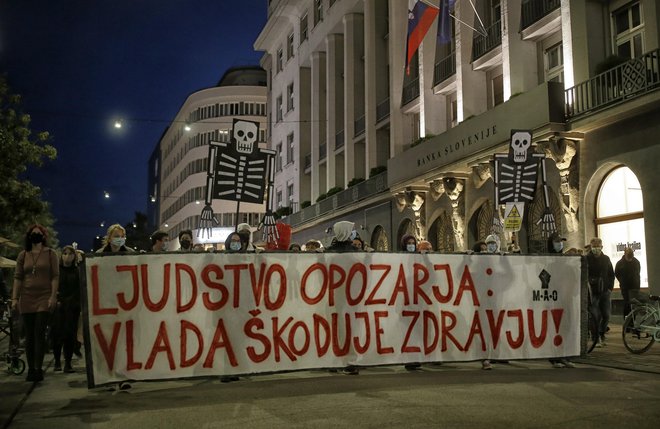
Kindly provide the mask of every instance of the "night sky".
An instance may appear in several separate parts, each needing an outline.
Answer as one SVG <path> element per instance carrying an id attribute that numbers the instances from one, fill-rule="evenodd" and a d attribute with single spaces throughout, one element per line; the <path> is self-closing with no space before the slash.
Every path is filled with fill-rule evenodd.
<path id="1" fill-rule="evenodd" d="M 266 0 L 225 1 L 193 0 L 0 0 L 0 73 L 6 73 L 12 91 L 23 96 L 24 110 L 32 116 L 31 130 L 49 131 L 58 153 L 57 160 L 38 170 L 30 170 L 29 179 L 42 188 L 44 199 L 51 203 L 60 245 L 77 242 L 88 251 L 94 236 L 105 234 L 100 222 L 126 224 L 132 220 L 136 211 L 147 212 L 147 162 L 158 140 L 187 97 L 197 90 L 215 86 L 225 71 L 233 66 L 258 65 L 263 52 L 254 52 L 252 45 L 266 21 Z M 117 131 L 112 125 L 115 118 L 123 119 L 123 128 Z M 107 200 L 104 196 L 104 190 L 111 195 Z"/>

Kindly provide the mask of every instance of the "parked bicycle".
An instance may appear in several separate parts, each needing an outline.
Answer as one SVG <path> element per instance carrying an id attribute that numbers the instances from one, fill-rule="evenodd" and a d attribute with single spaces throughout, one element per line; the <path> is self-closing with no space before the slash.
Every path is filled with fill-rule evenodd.
<path id="1" fill-rule="evenodd" d="M 12 316 L 11 301 L 0 301 L 0 332 L 9 337 L 9 344 L 7 352 L 4 355 L 4 359 L 7 365 L 7 373 L 19 375 L 23 373 L 26 366 L 25 361 L 21 357 L 23 350 L 18 347 L 18 339 L 14 332 L 14 320 Z"/>
<path id="2" fill-rule="evenodd" d="M 624 321 L 622 333 L 624 345 L 629 352 L 636 354 L 640 354 L 649 350 L 655 341 L 660 341 L 660 296 L 650 296 L 648 302 L 642 302 L 637 299 L 632 299 L 631 304 L 632 310 L 626 317 Z"/>

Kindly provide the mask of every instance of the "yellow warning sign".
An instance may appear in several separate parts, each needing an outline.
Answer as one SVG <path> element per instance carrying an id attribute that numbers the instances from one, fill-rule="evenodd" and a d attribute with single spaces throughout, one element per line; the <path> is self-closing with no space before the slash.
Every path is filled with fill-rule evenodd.
<path id="1" fill-rule="evenodd" d="M 508 231 L 520 231 L 522 224 L 522 220 L 524 212 L 524 203 L 507 203 L 505 208 L 504 229 Z"/>

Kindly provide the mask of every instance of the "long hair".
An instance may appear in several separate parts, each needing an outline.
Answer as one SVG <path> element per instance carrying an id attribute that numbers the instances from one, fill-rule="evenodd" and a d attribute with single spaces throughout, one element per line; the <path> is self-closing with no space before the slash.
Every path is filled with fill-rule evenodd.
<path id="1" fill-rule="evenodd" d="M 24 246 L 26 251 L 32 251 L 33 244 L 30 239 L 31 232 L 36 228 L 42 233 L 43 237 L 41 244 L 47 247 L 48 233 L 47 229 L 43 226 L 39 224 L 33 224 L 28 227 L 25 236 Z"/>
<path id="2" fill-rule="evenodd" d="M 72 266 L 77 266 L 78 264 L 78 254 L 76 250 L 71 245 L 67 245 L 62 248 L 62 249 L 59 260 L 60 267 L 64 267 L 63 260 L 63 255 L 65 250 L 69 250 L 73 255 L 74 257 L 72 262 Z"/>
<path id="3" fill-rule="evenodd" d="M 124 227 L 117 223 L 117 224 L 110 225 L 107 230 L 107 235 L 104 237 L 103 242 L 103 247 L 105 248 L 110 242 L 110 237 L 115 230 L 121 230 L 123 233 L 125 237 L 126 235 L 126 231 Z"/>

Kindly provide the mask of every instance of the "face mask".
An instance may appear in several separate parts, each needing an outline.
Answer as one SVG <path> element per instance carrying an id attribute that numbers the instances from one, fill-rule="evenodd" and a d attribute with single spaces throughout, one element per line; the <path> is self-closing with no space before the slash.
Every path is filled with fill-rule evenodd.
<path id="1" fill-rule="evenodd" d="M 350 240 L 354 240 L 357 236 L 357 232 L 356 230 L 352 230 L 351 234 L 350 235 Z"/>
<path id="2" fill-rule="evenodd" d="M 181 248 L 185 249 L 189 249 L 191 245 L 191 241 L 189 240 L 181 240 L 180 242 Z"/>
<path id="3" fill-rule="evenodd" d="M 163 251 L 168 251 L 169 249 L 168 250 L 169 244 L 169 242 L 165 242 L 167 243 L 164 243 L 162 250 Z"/>
<path id="4" fill-rule="evenodd" d="M 30 233 L 30 241 L 34 244 L 42 243 L 43 241 L 43 234 L 34 232 L 36 233 Z"/>
<path id="5" fill-rule="evenodd" d="M 118 238 L 114 238 L 111 240 L 111 244 L 116 247 L 120 247 L 124 246 L 126 239 L 123 237 L 116 237 Z"/>
<path id="6" fill-rule="evenodd" d="M 490 253 L 494 253 L 497 251 L 497 247 L 498 247 L 496 243 L 488 243 L 487 246 L 487 251 Z"/>
<path id="7" fill-rule="evenodd" d="M 233 251 L 239 251 L 241 248 L 241 243 L 239 242 L 231 242 L 230 245 L 230 249 Z"/>
<path id="8" fill-rule="evenodd" d="M 416 251 L 416 247 L 415 244 L 407 244 L 406 246 L 406 250 L 409 252 L 414 252 Z"/>
<path id="9" fill-rule="evenodd" d="M 553 247 L 555 252 L 561 252 L 563 249 L 563 242 L 553 242 Z"/>
<path id="10" fill-rule="evenodd" d="M 602 250 L 598 248 L 592 248 L 592 253 L 596 256 L 600 256 L 602 252 Z"/>

